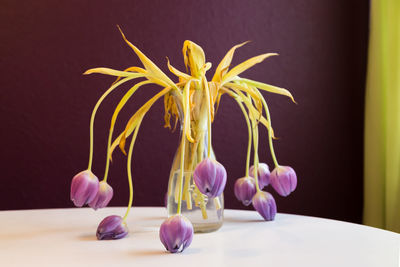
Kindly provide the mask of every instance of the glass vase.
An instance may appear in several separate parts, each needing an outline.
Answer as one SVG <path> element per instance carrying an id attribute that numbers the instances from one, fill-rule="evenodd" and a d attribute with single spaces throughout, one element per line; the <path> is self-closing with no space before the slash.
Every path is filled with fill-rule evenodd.
<path id="1" fill-rule="evenodd" d="M 181 155 L 182 141 L 175 154 L 170 173 L 168 188 L 167 208 L 169 217 L 177 213 L 179 198 L 179 193 L 181 187 L 182 189 L 182 199 L 181 214 L 188 218 L 192 222 L 195 232 L 210 232 L 218 230 L 223 225 L 223 217 L 224 201 L 223 194 L 214 198 L 210 198 L 200 192 L 196 186 L 193 179 L 193 173 L 198 163 L 207 157 L 208 150 L 207 125 L 204 121 L 207 117 L 201 115 L 202 111 L 200 109 L 199 120 L 191 123 L 195 130 L 192 132 L 195 142 L 189 142 L 186 138 L 184 157 L 184 175 L 182 185 L 180 177 Z M 215 159 L 214 151 L 210 147 L 210 158 Z M 183 134 L 181 125 L 180 141 Z"/>

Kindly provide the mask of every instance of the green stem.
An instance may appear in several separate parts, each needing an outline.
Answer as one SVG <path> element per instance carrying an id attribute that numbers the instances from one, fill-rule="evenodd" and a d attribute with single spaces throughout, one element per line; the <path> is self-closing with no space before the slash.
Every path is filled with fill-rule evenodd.
<path id="1" fill-rule="evenodd" d="M 182 198 L 182 192 L 184 173 L 184 163 L 185 147 L 186 135 L 184 134 L 182 134 L 181 148 L 181 152 L 180 171 L 180 177 L 179 175 L 180 182 L 178 183 L 180 187 L 179 189 L 178 200 L 177 214 L 181 214 Z"/>
<path id="2" fill-rule="evenodd" d="M 258 156 L 258 127 L 256 122 L 254 118 L 252 118 L 253 134 L 254 153 L 254 177 L 255 179 L 257 192 L 259 192 L 261 191 L 259 187 L 258 178 L 258 163 L 259 165 Z"/>
<path id="3" fill-rule="evenodd" d="M 136 76 L 132 77 L 129 77 L 125 78 L 114 84 L 103 94 L 97 102 L 92 112 L 91 118 L 90 121 L 90 148 L 89 157 L 88 170 L 91 170 L 92 166 L 93 154 L 93 143 L 94 122 L 95 116 L 98 109 L 98 108 L 107 95 L 111 93 L 114 89 L 123 83 L 130 80 L 137 78 Z"/>
<path id="4" fill-rule="evenodd" d="M 186 139 L 187 123 L 190 123 L 190 111 L 189 106 L 190 108 L 189 96 L 190 82 L 192 81 L 188 81 L 184 88 L 183 97 L 184 102 L 182 102 L 183 110 L 183 130 L 181 144 L 181 154 L 180 165 L 179 182 L 175 183 L 179 186 L 178 197 L 178 201 L 177 214 L 181 214 L 182 203 L 183 187 L 184 176 L 185 158 L 185 143 Z"/>
<path id="5" fill-rule="evenodd" d="M 109 170 L 110 158 L 110 150 L 113 132 L 115 123 L 120 111 L 129 99 L 135 92 L 135 91 L 143 85 L 151 83 L 151 82 L 146 80 L 139 83 L 132 87 L 123 97 L 117 106 L 113 114 L 111 121 L 110 129 L 108 139 L 107 149 L 106 164 L 104 176 L 103 181 L 107 181 L 108 174 Z"/>
<path id="6" fill-rule="evenodd" d="M 274 150 L 272 136 L 272 125 L 269 110 L 268 106 L 264 98 L 260 92 L 256 89 L 256 90 L 260 96 L 261 99 L 264 106 L 265 112 L 266 110 L 266 118 L 268 122 L 269 126 L 268 132 L 269 144 L 270 149 L 272 158 L 274 163 L 275 167 L 278 167 L 279 166 Z"/>
<path id="7" fill-rule="evenodd" d="M 207 81 L 205 76 L 203 76 L 204 87 L 206 95 L 207 104 L 208 114 L 208 128 L 207 126 L 208 134 L 208 141 L 207 154 L 208 158 L 210 157 L 211 149 L 211 104 L 210 93 Z"/>
<path id="8" fill-rule="evenodd" d="M 133 197 L 132 175 L 131 171 L 132 153 L 134 145 L 139 129 L 140 125 L 142 121 L 143 117 L 139 120 L 139 121 L 135 129 L 134 135 L 133 135 L 130 146 L 128 154 L 127 165 L 127 169 L 129 186 L 129 190 L 130 192 L 128 205 L 127 210 L 123 218 L 124 222 L 125 221 L 130 211 L 132 205 Z"/>
<path id="9" fill-rule="evenodd" d="M 239 99 L 235 98 L 236 101 L 240 107 L 243 113 L 247 124 L 248 130 L 248 144 L 246 162 L 246 171 L 245 176 L 248 177 L 249 175 L 250 154 L 251 152 L 252 134 L 252 132 L 250 122 L 248 116 L 248 115 L 243 105 Z"/>

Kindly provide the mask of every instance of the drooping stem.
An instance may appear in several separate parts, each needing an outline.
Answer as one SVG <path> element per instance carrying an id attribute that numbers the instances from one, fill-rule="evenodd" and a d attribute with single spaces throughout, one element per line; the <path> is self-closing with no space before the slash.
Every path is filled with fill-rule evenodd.
<path id="1" fill-rule="evenodd" d="M 92 166 L 93 154 L 93 143 L 94 136 L 93 138 L 94 126 L 94 121 L 96 113 L 100 105 L 105 98 L 109 94 L 117 87 L 123 83 L 130 80 L 137 78 L 136 76 L 131 76 L 133 77 L 127 77 L 112 85 L 100 98 L 97 102 L 92 112 L 91 118 L 90 121 L 90 146 L 89 157 L 88 170 L 91 170 Z"/>
<path id="2" fill-rule="evenodd" d="M 207 126 L 208 133 L 208 137 L 207 156 L 210 157 L 211 149 L 211 102 L 210 93 L 207 81 L 205 76 L 203 74 L 203 78 L 202 80 L 204 84 L 204 88 L 206 95 L 207 106 L 208 114 L 208 128 Z"/>
<path id="3" fill-rule="evenodd" d="M 118 104 L 113 114 L 111 121 L 110 129 L 108 139 L 107 149 L 106 164 L 104 176 L 103 181 L 107 181 L 108 174 L 109 170 L 110 158 L 110 150 L 113 132 L 115 123 L 117 118 L 120 111 L 129 99 L 135 92 L 135 91 L 143 85 L 151 83 L 151 82 L 147 80 L 139 83 L 134 86 L 126 93 Z"/>
<path id="4" fill-rule="evenodd" d="M 181 147 L 181 156 L 180 165 L 179 184 L 178 182 L 179 188 L 178 201 L 177 214 L 181 214 L 182 200 L 182 194 L 183 188 L 182 190 L 183 185 L 184 175 L 184 162 L 185 150 L 186 136 L 185 134 L 182 134 Z"/>
<path id="5" fill-rule="evenodd" d="M 254 174 L 253 174 L 255 179 L 257 192 L 259 192 L 261 191 L 259 187 L 258 176 L 258 163 L 259 165 L 258 158 L 258 126 L 255 119 L 253 117 L 252 120 L 253 137 L 254 153 Z"/>
<path id="6" fill-rule="evenodd" d="M 184 102 L 182 102 L 183 106 L 183 119 L 182 117 L 183 125 L 183 129 L 184 131 L 182 135 L 181 146 L 180 144 L 181 149 L 180 170 L 179 177 L 179 181 L 176 186 L 179 186 L 177 214 L 181 214 L 182 203 L 183 193 L 183 189 L 185 161 L 185 146 L 187 135 L 188 127 L 187 123 L 190 123 L 190 107 L 189 96 L 190 82 L 192 81 L 188 81 L 184 88 L 183 94 L 183 98 Z"/>
<path id="7" fill-rule="evenodd" d="M 129 187 L 129 200 L 127 210 L 123 218 L 124 222 L 125 221 L 128 215 L 132 205 L 133 197 L 133 193 L 132 176 L 131 169 L 132 157 L 132 153 L 133 149 L 136 139 L 143 117 L 139 120 L 139 121 L 135 129 L 134 134 L 132 138 L 131 143 L 129 149 L 127 163 L 127 168 Z"/>
<path id="8" fill-rule="evenodd" d="M 252 130 L 248 116 L 248 114 L 245 109 L 243 105 L 239 99 L 235 97 L 234 99 L 235 99 L 242 111 L 244 115 L 248 129 L 248 144 L 246 162 L 246 167 L 245 176 L 248 177 L 249 175 L 250 156 L 251 151 L 252 135 Z"/>
<path id="9" fill-rule="evenodd" d="M 194 162 L 196 157 L 199 141 L 196 135 L 196 140 L 194 144 L 188 144 L 190 148 L 191 145 L 189 164 L 188 169 L 189 172 L 192 172 L 194 168 Z M 186 177 L 183 197 L 187 197 L 186 198 L 187 209 L 190 210 L 192 209 L 192 199 L 190 189 L 190 185 L 191 179 L 190 177 Z"/>
<path id="10" fill-rule="evenodd" d="M 268 106 L 264 98 L 260 92 L 256 89 L 255 91 L 257 91 L 259 95 L 264 106 L 264 108 L 266 112 L 266 118 L 269 125 L 268 132 L 269 145 L 271 153 L 271 154 L 275 167 L 277 167 L 279 166 L 274 150 L 272 136 L 272 125 L 269 110 Z"/>

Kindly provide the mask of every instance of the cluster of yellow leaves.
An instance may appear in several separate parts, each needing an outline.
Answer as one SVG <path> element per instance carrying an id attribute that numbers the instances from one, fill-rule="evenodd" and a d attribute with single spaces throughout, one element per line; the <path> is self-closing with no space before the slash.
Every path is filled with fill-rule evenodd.
<path id="1" fill-rule="evenodd" d="M 197 101 L 194 97 L 196 90 L 201 90 L 205 93 L 208 103 L 210 120 L 214 119 L 222 95 L 226 94 L 232 97 L 247 108 L 248 116 L 254 121 L 262 123 L 273 135 L 269 120 L 269 114 L 265 99 L 259 90 L 287 96 L 294 101 L 290 92 L 286 89 L 239 77 L 243 72 L 266 59 L 277 54 L 269 53 L 253 57 L 230 69 L 233 56 L 236 49 L 246 44 L 247 42 L 236 45 L 230 49 L 218 65 L 211 81 L 207 81 L 205 74 L 211 67 L 211 63 L 206 62 L 203 49 L 193 42 L 186 40 L 182 50 L 186 69 L 186 73 L 175 68 L 167 61 L 168 69 L 179 78 L 179 82 L 175 83 L 135 46 L 128 41 L 120 29 L 123 38 L 136 54 L 142 63 L 144 68 L 136 67 L 131 67 L 121 71 L 105 68 L 96 68 L 88 70 L 83 74 L 99 73 L 118 77 L 114 83 L 100 99 L 98 104 L 113 90 L 123 83 L 136 78 L 145 78 L 145 80 L 136 84 L 125 94 L 116 107 L 111 121 L 108 146 L 108 155 L 111 160 L 111 155 L 117 145 L 125 153 L 126 140 L 139 125 L 146 113 L 159 98 L 164 97 L 165 119 L 165 126 L 171 129 L 170 118 L 175 117 L 175 128 L 178 120 L 183 121 L 183 129 L 188 141 L 195 142 L 191 132 L 191 121 L 194 117 L 194 113 Z M 163 89 L 144 104 L 129 120 L 123 132 L 111 143 L 114 126 L 120 111 L 131 97 L 142 86 L 150 83 L 160 85 Z M 264 111 L 267 117 L 263 115 Z"/>

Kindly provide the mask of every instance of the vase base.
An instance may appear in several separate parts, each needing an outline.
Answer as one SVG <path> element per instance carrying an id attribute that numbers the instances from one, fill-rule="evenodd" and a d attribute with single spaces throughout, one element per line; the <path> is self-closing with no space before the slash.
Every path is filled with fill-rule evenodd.
<path id="1" fill-rule="evenodd" d="M 201 223 L 197 224 L 195 223 L 193 224 L 194 232 L 197 233 L 207 233 L 216 231 L 220 228 L 221 228 L 223 223 L 221 222 L 217 223 Z"/>

